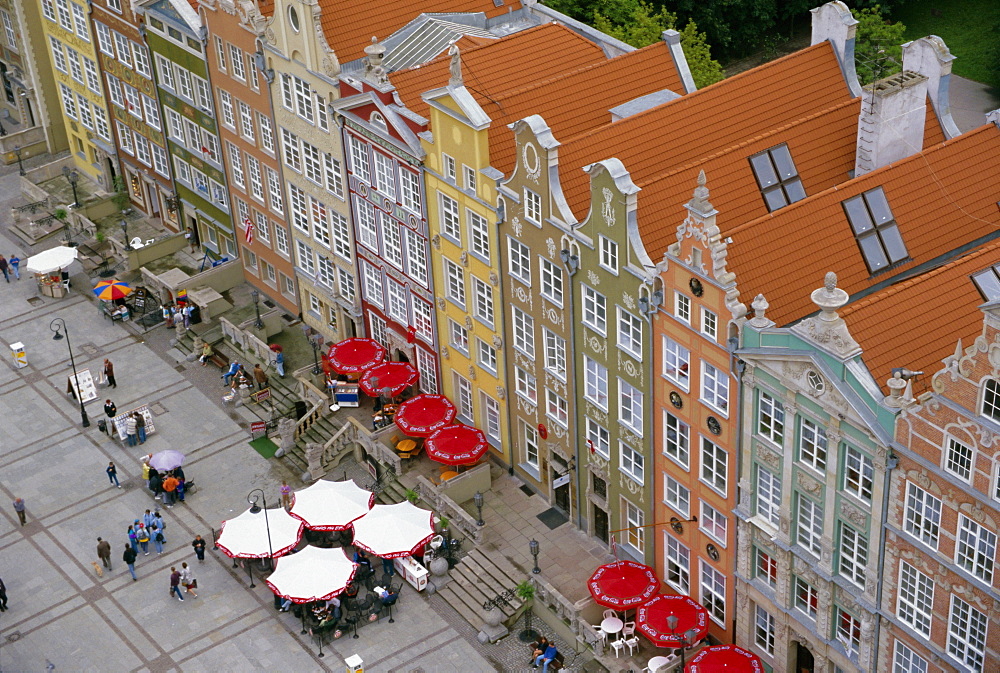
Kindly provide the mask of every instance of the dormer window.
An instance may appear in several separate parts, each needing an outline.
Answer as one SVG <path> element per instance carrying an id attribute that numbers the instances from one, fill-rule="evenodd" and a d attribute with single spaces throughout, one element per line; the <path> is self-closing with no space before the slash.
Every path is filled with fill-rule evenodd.
<path id="1" fill-rule="evenodd" d="M 874 273 L 909 257 L 906 248 L 882 188 L 879 187 L 847 200 L 842 204 L 870 272 Z"/>
<path id="2" fill-rule="evenodd" d="M 373 112 L 370 116 L 369 121 L 371 125 L 383 132 L 388 133 L 387 123 L 384 117 L 378 112 Z"/>
<path id="3" fill-rule="evenodd" d="M 751 157 L 749 159 L 760 189 L 769 211 L 774 211 L 805 198 L 806 194 L 787 146 L 783 144 Z"/>

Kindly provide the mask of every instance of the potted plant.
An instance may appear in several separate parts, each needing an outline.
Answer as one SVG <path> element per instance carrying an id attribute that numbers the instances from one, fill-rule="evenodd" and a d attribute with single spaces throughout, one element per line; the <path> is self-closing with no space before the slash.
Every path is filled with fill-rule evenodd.
<path id="1" fill-rule="evenodd" d="M 525 629 L 519 633 L 519 640 L 523 642 L 531 642 L 537 639 L 539 635 L 532 627 L 532 605 L 529 604 L 525 613 Z M 530 581 L 526 579 L 516 586 L 515 593 L 520 599 L 526 603 L 534 599 L 536 592 L 536 588 Z"/>
<path id="2" fill-rule="evenodd" d="M 412 488 L 407 488 L 405 492 L 405 497 L 410 503 L 415 505 L 419 500 L 419 494 L 417 490 Z"/>

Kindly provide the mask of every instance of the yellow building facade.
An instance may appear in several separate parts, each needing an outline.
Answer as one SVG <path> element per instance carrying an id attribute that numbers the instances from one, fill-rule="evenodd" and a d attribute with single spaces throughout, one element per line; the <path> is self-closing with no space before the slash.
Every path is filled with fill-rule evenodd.
<path id="1" fill-rule="evenodd" d="M 503 313 L 501 303 L 496 179 L 489 167 L 489 128 L 491 120 L 461 83 L 454 80 L 448 86 L 423 95 L 430 107 L 431 137 L 423 136 L 427 207 L 441 359 L 441 391 L 458 406 L 459 420 L 484 430 L 498 458 L 510 465 Z"/>
<path id="2" fill-rule="evenodd" d="M 117 170 L 117 162 L 97 59 L 95 40 L 92 31 L 88 3 L 76 0 L 41 0 L 42 14 L 42 31 L 46 48 L 49 53 L 59 107 L 68 137 L 70 152 L 76 168 L 107 191 L 113 191 L 113 179 Z M 56 110 L 49 110 L 54 124 L 58 123 Z"/>

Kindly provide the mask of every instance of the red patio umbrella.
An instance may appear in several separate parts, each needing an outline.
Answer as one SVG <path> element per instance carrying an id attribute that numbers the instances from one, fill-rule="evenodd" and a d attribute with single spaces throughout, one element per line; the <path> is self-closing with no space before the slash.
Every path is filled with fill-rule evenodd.
<path id="1" fill-rule="evenodd" d="M 684 639 L 689 644 L 699 641 L 707 635 L 708 627 L 708 615 L 706 609 L 689 597 L 678 595 L 659 595 L 639 607 L 637 611 L 636 628 L 658 647 L 685 648 Z M 667 619 L 672 616 L 677 618 L 677 624 L 672 627 Z"/>
<path id="2" fill-rule="evenodd" d="M 350 338 L 332 345 L 327 354 L 326 358 L 334 370 L 341 374 L 360 374 L 384 360 L 386 353 L 386 349 L 376 341 L 366 338 Z"/>
<path id="3" fill-rule="evenodd" d="M 407 435 L 413 437 L 426 437 L 438 430 L 452 424 L 457 414 L 457 409 L 446 396 L 434 394 L 420 394 L 400 404 L 395 415 L 395 424 Z"/>
<path id="4" fill-rule="evenodd" d="M 417 370 L 410 363 L 396 362 L 387 362 L 375 366 L 364 372 L 359 381 L 362 391 L 371 396 L 377 396 L 387 389 L 390 396 L 395 397 L 417 382 L 418 376 Z"/>
<path id="5" fill-rule="evenodd" d="M 730 644 L 703 648 L 685 667 L 685 673 L 713 673 L 717 672 L 732 673 L 762 673 L 766 670 L 758 656 L 747 650 L 735 645 Z"/>
<path id="6" fill-rule="evenodd" d="M 593 598 L 602 605 L 619 610 L 627 610 L 647 601 L 660 591 L 660 582 L 653 568 L 633 561 L 625 560 L 600 566 L 588 580 L 588 587 Z"/>
<path id="7" fill-rule="evenodd" d="M 424 444 L 427 454 L 432 460 L 449 465 L 463 465 L 475 463 L 488 451 L 488 443 L 484 432 L 474 427 L 460 424 L 456 424 L 438 430 L 429 436 Z"/>

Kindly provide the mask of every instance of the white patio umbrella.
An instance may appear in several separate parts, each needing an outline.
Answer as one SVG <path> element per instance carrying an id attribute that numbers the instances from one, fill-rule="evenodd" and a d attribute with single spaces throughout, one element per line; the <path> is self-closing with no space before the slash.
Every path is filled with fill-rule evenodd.
<path id="1" fill-rule="evenodd" d="M 228 556 L 236 558 L 267 558 L 272 556 L 276 558 L 285 554 L 297 545 L 301 537 L 303 525 L 300 520 L 291 516 L 281 507 L 268 510 L 261 509 L 256 514 L 249 510 L 235 518 L 222 523 L 221 532 L 216 544 Z"/>
<path id="2" fill-rule="evenodd" d="M 354 577 L 359 565 L 348 559 L 342 548 L 321 548 L 313 546 L 307 546 L 301 551 L 278 560 L 276 564 L 276 569 L 265 581 L 274 593 L 297 603 L 304 603 L 329 599 L 345 590 Z"/>
<path id="3" fill-rule="evenodd" d="M 28 258 L 26 265 L 26 271 L 37 274 L 53 274 L 69 266 L 78 256 L 77 248 L 65 246 L 59 246 L 50 249 Z"/>
<path id="4" fill-rule="evenodd" d="M 352 480 L 336 482 L 324 480 L 320 480 L 310 486 L 295 492 L 293 505 L 289 513 L 304 522 L 308 529 L 322 531 L 337 531 L 349 528 L 352 522 L 367 513 L 373 506 L 375 494 L 360 487 Z"/>
<path id="5" fill-rule="evenodd" d="M 418 508 L 408 501 L 392 505 L 375 505 L 370 512 L 354 522 L 354 545 L 360 547 L 374 555 L 385 558 L 392 558 L 410 556 L 429 541 L 434 534 L 432 512 Z"/>

